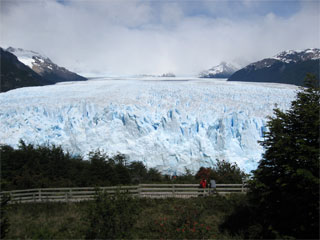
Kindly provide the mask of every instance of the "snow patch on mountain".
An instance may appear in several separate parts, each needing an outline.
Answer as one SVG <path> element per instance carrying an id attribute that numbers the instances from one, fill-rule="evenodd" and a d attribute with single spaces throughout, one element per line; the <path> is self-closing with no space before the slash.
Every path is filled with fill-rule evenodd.
<path id="1" fill-rule="evenodd" d="M 231 64 L 225 62 L 221 62 L 219 65 L 215 66 L 208 70 L 204 71 L 199 74 L 199 77 L 204 78 L 227 78 L 233 74 L 237 69 L 236 67 L 235 67 Z"/>
<path id="2" fill-rule="evenodd" d="M 155 167 L 164 173 L 171 174 L 182 174 L 186 168 L 196 172 L 200 166 L 212 166 L 218 158 L 237 163 L 240 167 L 248 172 L 256 167 L 264 150 L 257 141 L 262 140 L 266 126 L 267 116 L 272 114 L 275 103 L 281 109 L 288 109 L 291 101 L 295 98 L 296 87 L 291 85 L 243 83 L 220 81 L 212 81 L 201 79 L 179 79 L 179 81 L 155 80 L 131 80 L 117 78 L 117 80 L 103 79 L 84 82 L 62 83 L 50 86 L 21 88 L 0 94 L 0 125 L 0 143 L 16 146 L 21 138 L 28 143 L 61 145 L 66 150 L 85 156 L 91 151 L 98 149 L 103 150 L 110 155 L 121 153 L 125 154 L 131 161 L 142 161 L 149 167 Z"/>
<path id="3" fill-rule="evenodd" d="M 26 65 L 32 69 L 34 65 L 38 64 L 36 63 L 38 62 L 42 63 L 46 61 L 46 62 L 50 62 L 52 63 L 50 59 L 47 57 L 36 52 L 19 48 L 16 48 L 10 47 L 6 49 L 8 51 L 15 55 L 18 59 L 18 60 Z"/>
<path id="4" fill-rule="evenodd" d="M 270 58 L 266 58 L 248 65 L 243 69 L 245 69 L 249 70 L 250 69 L 256 69 L 269 68 L 274 64 L 279 61 L 285 63 L 296 63 L 305 61 L 310 60 L 315 60 L 320 59 L 320 49 L 316 48 L 312 48 L 310 49 L 300 50 L 294 51 L 296 50 L 287 50 L 280 53 Z"/>
<path id="5" fill-rule="evenodd" d="M 295 62 L 301 61 L 312 60 L 320 59 L 320 49 L 314 48 L 310 49 L 302 50 L 297 51 L 291 50 L 284 51 L 280 53 L 273 57 L 273 59 L 279 60 L 286 63 Z"/>
<path id="6" fill-rule="evenodd" d="M 69 71 L 63 67 L 61 67 L 54 63 L 47 57 L 36 52 L 19 48 L 10 47 L 6 50 L 17 56 L 18 60 L 28 66 L 34 71 L 47 80 L 53 83 L 61 82 L 66 81 L 83 81 L 87 79 L 74 73 Z"/>

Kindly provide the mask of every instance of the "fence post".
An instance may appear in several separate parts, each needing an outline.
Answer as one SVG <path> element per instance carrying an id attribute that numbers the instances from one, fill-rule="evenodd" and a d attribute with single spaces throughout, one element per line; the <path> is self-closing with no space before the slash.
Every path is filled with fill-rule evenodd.
<path id="1" fill-rule="evenodd" d="M 242 183 L 242 187 L 241 192 L 245 192 L 245 187 L 246 181 L 243 180 Z"/>
<path id="2" fill-rule="evenodd" d="M 38 193 L 39 197 L 39 201 L 43 200 L 42 199 L 41 193 L 41 189 L 40 188 Z"/>
<path id="3" fill-rule="evenodd" d="M 73 198 L 72 193 L 72 188 L 70 188 L 69 193 L 69 197 L 72 201 L 72 196 Z"/>
<path id="4" fill-rule="evenodd" d="M 68 202 L 68 193 L 66 191 L 65 196 L 65 201 Z"/>
<path id="5" fill-rule="evenodd" d="M 172 197 L 175 197 L 175 184 L 173 184 L 172 187 Z"/>
<path id="6" fill-rule="evenodd" d="M 13 203 L 14 200 L 12 196 L 12 192 L 9 193 L 10 198 L 10 202 L 11 200 Z M 20 200 L 21 202 L 21 198 L 20 196 Z"/>
<path id="7" fill-rule="evenodd" d="M 139 184 L 138 187 L 138 195 L 140 199 L 142 197 L 141 194 L 142 196 L 141 191 L 141 184 Z"/>
<path id="8" fill-rule="evenodd" d="M 35 193 L 33 193 L 33 201 L 34 203 L 36 199 L 35 198 Z"/>

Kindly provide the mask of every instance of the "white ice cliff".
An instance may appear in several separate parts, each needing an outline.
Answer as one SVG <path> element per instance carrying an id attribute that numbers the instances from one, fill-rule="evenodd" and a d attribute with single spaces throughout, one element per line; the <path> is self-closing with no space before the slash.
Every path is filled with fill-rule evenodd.
<path id="1" fill-rule="evenodd" d="M 31 87 L 18 89 L 0 94 L 0 143 L 9 144 L 16 147 L 21 138 L 28 143 L 41 144 L 57 144 L 74 154 L 85 156 L 91 151 L 99 149 L 110 155 L 121 153 L 127 155 L 130 161 L 142 161 L 149 167 L 155 167 L 165 173 L 172 174 L 184 172 L 186 168 L 196 171 L 202 166 L 212 166 L 218 158 L 237 163 L 240 167 L 248 172 L 256 167 L 264 149 L 256 142 L 263 139 L 263 133 L 266 129 L 267 115 L 272 115 L 275 104 L 281 109 L 288 109 L 295 96 L 297 87 L 291 85 L 273 84 L 227 82 L 221 80 L 187 79 L 165 80 L 139 79 L 100 79 L 83 82 L 66 83 L 41 87 Z"/>

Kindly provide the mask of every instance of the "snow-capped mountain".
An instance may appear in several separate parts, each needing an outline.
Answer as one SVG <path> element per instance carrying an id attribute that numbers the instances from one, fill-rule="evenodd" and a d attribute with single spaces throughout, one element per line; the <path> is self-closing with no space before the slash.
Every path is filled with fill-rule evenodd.
<path id="1" fill-rule="evenodd" d="M 225 62 L 221 62 L 219 65 L 215 66 L 208 70 L 204 71 L 199 74 L 199 77 L 204 78 L 227 78 L 231 76 L 236 70 L 238 69 L 231 64 Z"/>
<path id="2" fill-rule="evenodd" d="M 18 60 L 16 56 L 9 52 L 4 50 L 5 49 L 0 48 L 1 75 L 0 88 L 0 92 L 8 91 L 16 88 L 32 86 L 41 86 L 50 84 L 54 84 L 53 83 L 44 79 L 27 66 Z"/>
<path id="3" fill-rule="evenodd" d="M 173 174 L 183 173 L 186 168 L 196 172 L 200 166 L 212 166 L 218 158 L 237 163 L 240 167 L 248 172 L 256 167 L 264 150 L 257 142 L 262 139 L 266 127 L 267 115 L 272 115 L 275 103 L 281 109 L 288 109 L 291 102 L 294 98 L 297 87 L 291 85 L 246 83 L 219 81 L 213 81 L 202 79 L 188 79 L 188 81 L 148 81 L 120 79 L 115 80 L 104 79 L 81 82 L 63 83 L 41 87 L 21 88 L 0 94 L 0 142 L 14 146 L 22 139 L 27 143 L 60 145 L 71 153 L 85 155 L 90 152 L 98 149 L 103 150 L 110 155 L 122 153 L 129 157 L 129 161 L 142 161 L 149 167 L 155 167 L 164 173 Z"/>
<path id="4" fill-rule="evenodd" d="M 300 51 L 296 51 L 292 50 L 284 51 L 280 53 L 273 57 L 273 59 L 279 60 L 286 63 L 290 63 L 292 62 L 296 63 L 301 61 L 314 60 L 320 59 L 320 49 L 314 48 L 312 49 L 308 49 Z"/>
<path id="5" fill-rule="evenodd" d="M 261 60 L 250 64 L 244 68 L 234 73 L 228 80 L 231 81 L 264 82 L 287 83 L 287 84 L 304 85 L 304 79 L 307 73 L 316 74 L 314 75 L 319 76 L 320 49 L 314 48 L 300 51 L 288 50 L 290 51 L 284 51 L 272 57 Z"/>
<path id="6" fill-rule="evenodd" d="M 71 72 L 64 68 L 59 66 L 51 61 L 49 58 L 36 52 L 19 48 L 10 47 L 6 50 L 17 56 L 18 60 L 26 65 L 45 79 L 54 83 L 66 81 L 82 81 L 87 79 L 75 73 Z"/>

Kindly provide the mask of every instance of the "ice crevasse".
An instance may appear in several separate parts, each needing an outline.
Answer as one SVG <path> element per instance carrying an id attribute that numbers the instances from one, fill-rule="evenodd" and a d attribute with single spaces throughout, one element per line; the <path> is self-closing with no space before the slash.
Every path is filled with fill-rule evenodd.
<path id="1" fill-rule="evenodd" d="M 16 147 L 20 139 L 32 144 L 52 144 L 61 145 L 66 151 L 86 157 L 89 152 L 99 149 L 111 156 L 120 153 L 126 155 L 129 161 L 142 161 L 148 167 L 154 167 L 167 174 L 182 174 L 186 168 L 196 172 L 200 166 L 213 166 L 217 159 L 224 159 L 236 163 L 243 169 L 248 172 L 256 167 L 263 151 L 258 141 L 263 139 L 263 135 L 266 130 L 267 115 L 272 115 L 275 104 L 281 109 L 288 109 L 297 91 L 296 87 L 290 85 L 242 83 L 196 79 L 182 79 L 177 81 L 157 80 L 100 79 L 94 81 L 67 83 L 41 87 L 33 87 L 18 89 L 0 94 L 0 122 L 1 126 L 0 135 L 0 143 Z"/>

